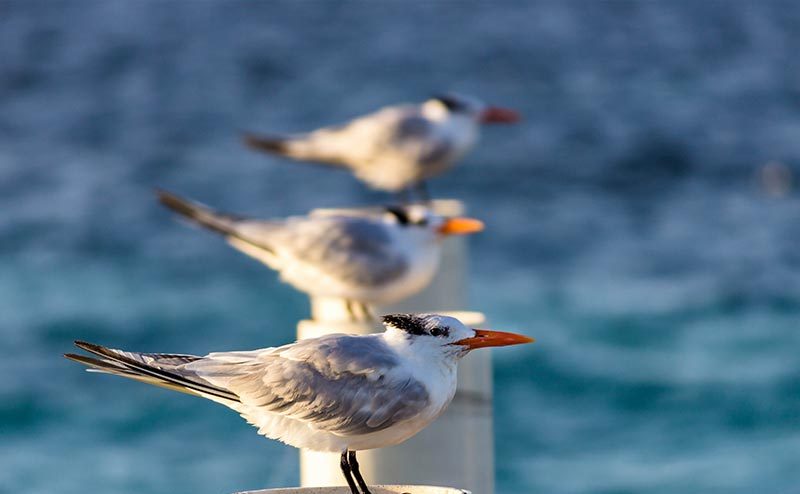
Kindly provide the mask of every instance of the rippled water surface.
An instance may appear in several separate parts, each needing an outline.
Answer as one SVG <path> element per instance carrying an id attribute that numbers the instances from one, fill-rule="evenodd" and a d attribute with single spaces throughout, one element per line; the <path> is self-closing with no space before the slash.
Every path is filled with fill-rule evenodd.
<path id="1" fill-rule="evenodd" d="M 276 345 L 292 339 L 296 320 L 307 315 L 306 299 L 215 238 L 176 223 L 153 202 L 152 186 L 165 186 L 222 208 L 269 217 L 303 212 L 313 207 L 364 204 L 382 200 L 343 174 L 256 155 L 242 148 L 237 137 L 242 129 L 294 131 L 339 121 L 391 102 L 417 100 L 450 88 L 521 109 L 526 118 L 520 126 L 486 129 L 481 144 L 456 171 L 430 184 L 437 195 L 462 198 L 490 227 L 472 242 L 472 308 L 486 312 L 497 328 L 522 329 L 538 338 L 536 346 L 496 352 L 497 482 L 500 493 L 800 493 L 800 208 L 792 177 L 800 166 L 800 8 L 792 2 L 611 2 L 419 3 L 0 1 L 0 455 L 0 492 L 216 493 L 297 483 L 296 451 L 260 437 L 234 413 L 215 405 L 119 379 L 88 376 L 60 357 L 76 338 L 135 349 L 192 352 Z"/>

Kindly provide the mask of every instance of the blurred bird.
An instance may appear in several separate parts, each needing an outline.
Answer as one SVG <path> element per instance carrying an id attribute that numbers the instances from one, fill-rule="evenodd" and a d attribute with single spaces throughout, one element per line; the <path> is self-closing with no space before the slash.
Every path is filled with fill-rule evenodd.
<path id="1" fill-rule="evenodd" d="M 345 214 L 313 212 L 309 216 L 267 221 L 247 219 L 217 212 L 164 191 L 157 191 L 162 204 L 198 224 L 223 235 L 233 247 L 258 260 L 280 273 L 283 280 L 311 296 L 344 299 L 351 319 L 371 319 L 370 305 L 391 303 L 409 297 L 426 287 L 438 269 L 441 253 L 441 241 L 446 235 L 467 234 L 481 231 L 484 225 L 478 220 L 466 218 L 446 218 L 435 215 L 422 205 L 383 208 L 379 211 Z"/>
<path id="2" fill-rule="evenodd" d="M 238 412 L 262 434 L 298 448 L 341 453 L 341 469 L 352 494 L 368 493 L 368 487 L 360 473 L 355 451 L 385 447 L 403 442 L 427 426 L 442 413 L 456 392 L 457 362 L 472 349 L 532 342 L 531 338 L 516 334 L 469 328 L 456 319 L 440 315 L 393 314 L 383 317 L 385 333 L 358 336 L 332 334 L 279 347 L 248 351 L 212 353 L 204 357 L 188 355 L 137 353 L 111 349 L 84 342 L 76 342 L 76 346 L 98 357 L 67 354 L 67 358 L 89 366 L 88 370 L 118 375 L 198 396 L 220 403 Z"/>
<path id="3" fill-rule="evenodd" d="M 299 160 L 321 163 L 348 169 L 358 178 L 373 188 L 394 192 L 416 190 L 423 200 L 429 198 L 423 181 L 446 171 L 475 144 L 481 123 L 513 123 L 520 118 L 513 110 L 488 106 L 476 99 L 460 95 L 450 94 L 430 99 L 421 104 L 390 106 L 340 125 L 322 128 L 308 133 L 284 136 L 275 135 L 259 136 L 249 134 L 245 136 L 245 143 L 253 148 Z"/>

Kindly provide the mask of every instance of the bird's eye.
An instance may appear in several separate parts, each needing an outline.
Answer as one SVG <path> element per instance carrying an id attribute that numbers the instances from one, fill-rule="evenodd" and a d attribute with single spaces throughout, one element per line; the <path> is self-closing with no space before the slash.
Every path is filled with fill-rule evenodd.
<path id="1" fill-rule="evenodd" d="M 446 336 L 449 334 L 448 328 L 440 327 L 436 327 L 430 330 L 430 334 L 435 337 Z"/>

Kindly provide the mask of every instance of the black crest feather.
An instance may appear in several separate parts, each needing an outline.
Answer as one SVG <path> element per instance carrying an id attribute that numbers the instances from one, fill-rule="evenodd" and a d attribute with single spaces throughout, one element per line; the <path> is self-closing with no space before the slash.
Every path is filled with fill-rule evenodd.
<path id="1" fill-rule="evenodd" d="M 456 112 L 464 110 L 467 108 L 463 101 L 456 97 L 448 94 L 440 95 L 434 96 L 434 98 L 444 104 L 448 110 Z"/>
<path id="2" fill-rule="evenodd" d="M 428 334 L 426 322 L 423 318 L 413 314 L 393 314 L 384 316 L 382 319 L 384 323 L 390 325 L 407 333 L 417 335 Z"/>
<path id="3" fill-rule="evenodd" d="M 383 322 L 411 335 L 428 335 L 436 337 L 445 337 L 449 336 L 449 327 L 441 324 L 438 317 L 430 314 L 392 314 L 383 316 Z"/>

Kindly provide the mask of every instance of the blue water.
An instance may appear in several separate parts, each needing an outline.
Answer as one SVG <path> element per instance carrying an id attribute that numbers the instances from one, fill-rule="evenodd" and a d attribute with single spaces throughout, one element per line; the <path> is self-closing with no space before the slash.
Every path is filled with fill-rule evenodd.
<path id="1" fill-rule="evenodd" d="M 124 380 L 88 375 L 60 356 L 76 338 L 139 350 L 195 352 L 276 345 L 292 340 L 295 321 L 307 315 L 306 299 L 215 238 L 177 223 L 154 203 L 151 187 L 159 184 L 225 209 L 270 217 L 304 212 L 312 207 L 368 204 L 384 199 L 340 173 L 281 162 L 244 150 L 237 139 L 241 129 L 295 131 L 342 120 L 392 102 L 423 99 L 431 93 L 454 89 L 522 110 L 526 121 L 515 127 L 487 128 L 480 145 L 456 171 L 431 183 L 436 195 L 462 198 L 490 228 L 472 242 L 472 308 L 488 314 L 494 326 L 537 336 L 536 346 L 496 352 L 497 489 L 501 493 L 796 493 L 800 491 L 800 206 L 796 189 L 800 167 L 800 5 L 790 2 L 517 2 L 513 3 L 29 1 L 0 0 L 0 475 L 0 493 L 216 493 L 297 483 L 297 451 L 261 437 L 224 407 Z"/>

